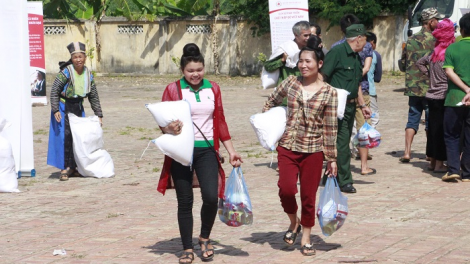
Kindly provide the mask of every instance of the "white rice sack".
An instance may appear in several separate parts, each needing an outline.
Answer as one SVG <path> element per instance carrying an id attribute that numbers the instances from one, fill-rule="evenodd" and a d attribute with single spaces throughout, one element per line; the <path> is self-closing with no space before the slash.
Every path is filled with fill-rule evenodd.
<path id="1" fill-rule="evenodd" d="M 345 109 L 347 98 L 347 96 L 351 93 L 341 88 L 335 88 L 337 92 L 338 101 L 337 114 L 338 119 L 342 120 L 344 116 Z"/>
<path id="2" fill-rule="evenodd" d="M 73 140 L 73 145 L 75 161 L 77 165 L 78 172 L 83 176 L 101 178 L 113 177 L 115 175 L 114 170 L 114 164 L 112 159 L 108 152 L 103 149 L 104 142 L 103 141 L 103 131 L 100 124 L 98 116 L 84 117 L 79 117 L 71 113 L 68 114 Z"/>
<path id="3" fill-rule="evenodd" d="M 265 71 L 264 66 L 261 74 L 261 78 L 262 84 L 263 89 L 273 88 L 276 87 L 279 77 L 280 73 L 279 69 L 276 70 L 272 72 Z"/>
<path id="4" fill-rule="evenodd" d="M 152 140 L 164 154 L 170 157 L 174 160 L 185 166 L 189 166 L 192 164 L 194 147 L 194 130 L 191 115 L 190 105 L 187 101 L 182 100 L 178 101 L 173 101 L 148 104 L 146 106 L 153 116 L 155 120 L 160 127 L 165 127 L 173 121 L 180 120 L 183 124 L 180 135 L 165 134 L 154 140 Z"/>
<path id="5" fill-rule="evenodd" d="M 15 162 L 11 145 L 9 141 L 5 138 L 0 135 L 0 192 L 20 192 L 18 189 L 18 183 L 17 174 L 15 168 Z M 8 126 L 6 120 L 2 120 L 0 123 L 0 134 L 3 130 L 3 128 Z"/>
<path id="6" fill-rule="evenodd" d="M 286 125 L 286 116 L 287 112 L 286 107 L 278 106 L 280 107 L 275 107 L 264 113 L 256 114 L 250 117 L 250 122 L 257 136 L 260 143 L 265 149 L 273 151 L 276 147 L 277 142 L 278 142 L 284 133 Z"/>

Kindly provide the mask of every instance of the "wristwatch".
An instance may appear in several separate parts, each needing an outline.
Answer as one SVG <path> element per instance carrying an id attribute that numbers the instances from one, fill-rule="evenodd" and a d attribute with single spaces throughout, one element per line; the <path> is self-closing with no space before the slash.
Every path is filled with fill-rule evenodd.
<path id="1" fill-rule="evenodd" d="M 361 109 L 367 106 L 366 104 L 363 104 L 358 107 Z"/>

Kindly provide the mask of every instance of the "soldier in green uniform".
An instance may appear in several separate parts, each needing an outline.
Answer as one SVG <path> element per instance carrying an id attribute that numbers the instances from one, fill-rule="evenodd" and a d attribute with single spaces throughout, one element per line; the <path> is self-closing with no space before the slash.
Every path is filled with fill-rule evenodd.
<path id="1" fill-rule="evenodd" d="M 354 24 L 346 28 L 346 41 L 333 47 L 326 56 L 323 64 L 322 71 L 328 83 L 334 87 L 344 89 L 350 92 L 348 96 L 343 119 L 338 121 L 337 149 L 338 181 L 342 192 L 355 193 L 356 189 L 354 188 L 350 166 L 351 153 L 349 148 L 349 144 L 355 118 L 356 104 L 356 100 L 361 107 L 363 114 L 366 119 L 370 118 L 371 110 L 365 105 L 360 84 L 362 77 L 362 68 L 361 59 L 358 53 L 363 49 L 366 44 L 366 33 L 364 25 L 360 24 Z"/>
<path id="2" fill-rule="evenodd" d="M 419 71 L 416 65 L 416 61 L 425 56 L 429 55 L 434 48 L 435 42 L 435 38 L 431 33 L 437 26 L 438 20 L 445 17 L 437 12 L 437 8 L 427 8 L 422 11 L 421 16 L 422 28 L 419 32 L 408 38 L 401 60 L 404 64 L 406 73 L 405 82 L 406 89 L 404 95 L 409 97 L 409 104 L 408 120 L 405 131 L 405 149 L 404 154 L 399 160 L 404 163 L 408 163 L 411 158 L 411 146 L 414 136 L 417 133 L 423 110 L 425 111 L 426 127 L 427 128 L 428 107 L 425 96 L 429 86 L 429 77 Z"/>

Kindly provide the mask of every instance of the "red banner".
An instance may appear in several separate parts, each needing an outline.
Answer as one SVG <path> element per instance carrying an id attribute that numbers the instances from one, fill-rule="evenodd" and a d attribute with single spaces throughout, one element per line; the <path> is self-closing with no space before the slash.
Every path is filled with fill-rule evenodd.
<path id="1" fill-rule="evenodd" d="M 29 13 L 28 16 L 29 37 L 30 51 L 30 66 L 45 69 L 44 46 L 44 36 L 43 19 L 42 15 L 33 14 Z"/>

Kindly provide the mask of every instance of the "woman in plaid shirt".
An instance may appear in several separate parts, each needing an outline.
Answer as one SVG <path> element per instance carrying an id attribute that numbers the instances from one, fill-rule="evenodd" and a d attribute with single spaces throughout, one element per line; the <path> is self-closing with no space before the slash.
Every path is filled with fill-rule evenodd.
<path id="1" fill-rule="evenodd" d="M 278 154 L 279 178 L 278 182 L 281 204 L 290 221 L 290 226 L 284 237 L 284 242 L 290 246 L 294 244 L 297 236 L 303 225 L 303 232 L 301 242 L 301 251 L 303 255 L 310 256 L 316 253 L 310 241 L 310 233 L 315 221 L 315 203 L 316 193 L 320 181 L 323 164 L 323 159 L 327 160 L 327 174 L 333 178 L 337 173 L 336 159 L 337 155 L 336 147 L 337 125 L 337 94 L 335 89 L 323 81 L 320 70 L 323 64 L 324 55 L 322 51 L 321 39 L 316 36 L 311 36 L 306 47 L 300 51 L 299 56 L 298 67 L 302 76 L 291 76 L 284 80 L 270 96 L 263 108 L 263 112 L 281 104 L 284 97 L 288 98 L 286 130 L 280 140 L 277 148 Z M 297 183 L 300 179 L 301 214 L 300 218 L 296 217 L 298 208 L 295 196 L 297 192 Z"/>

